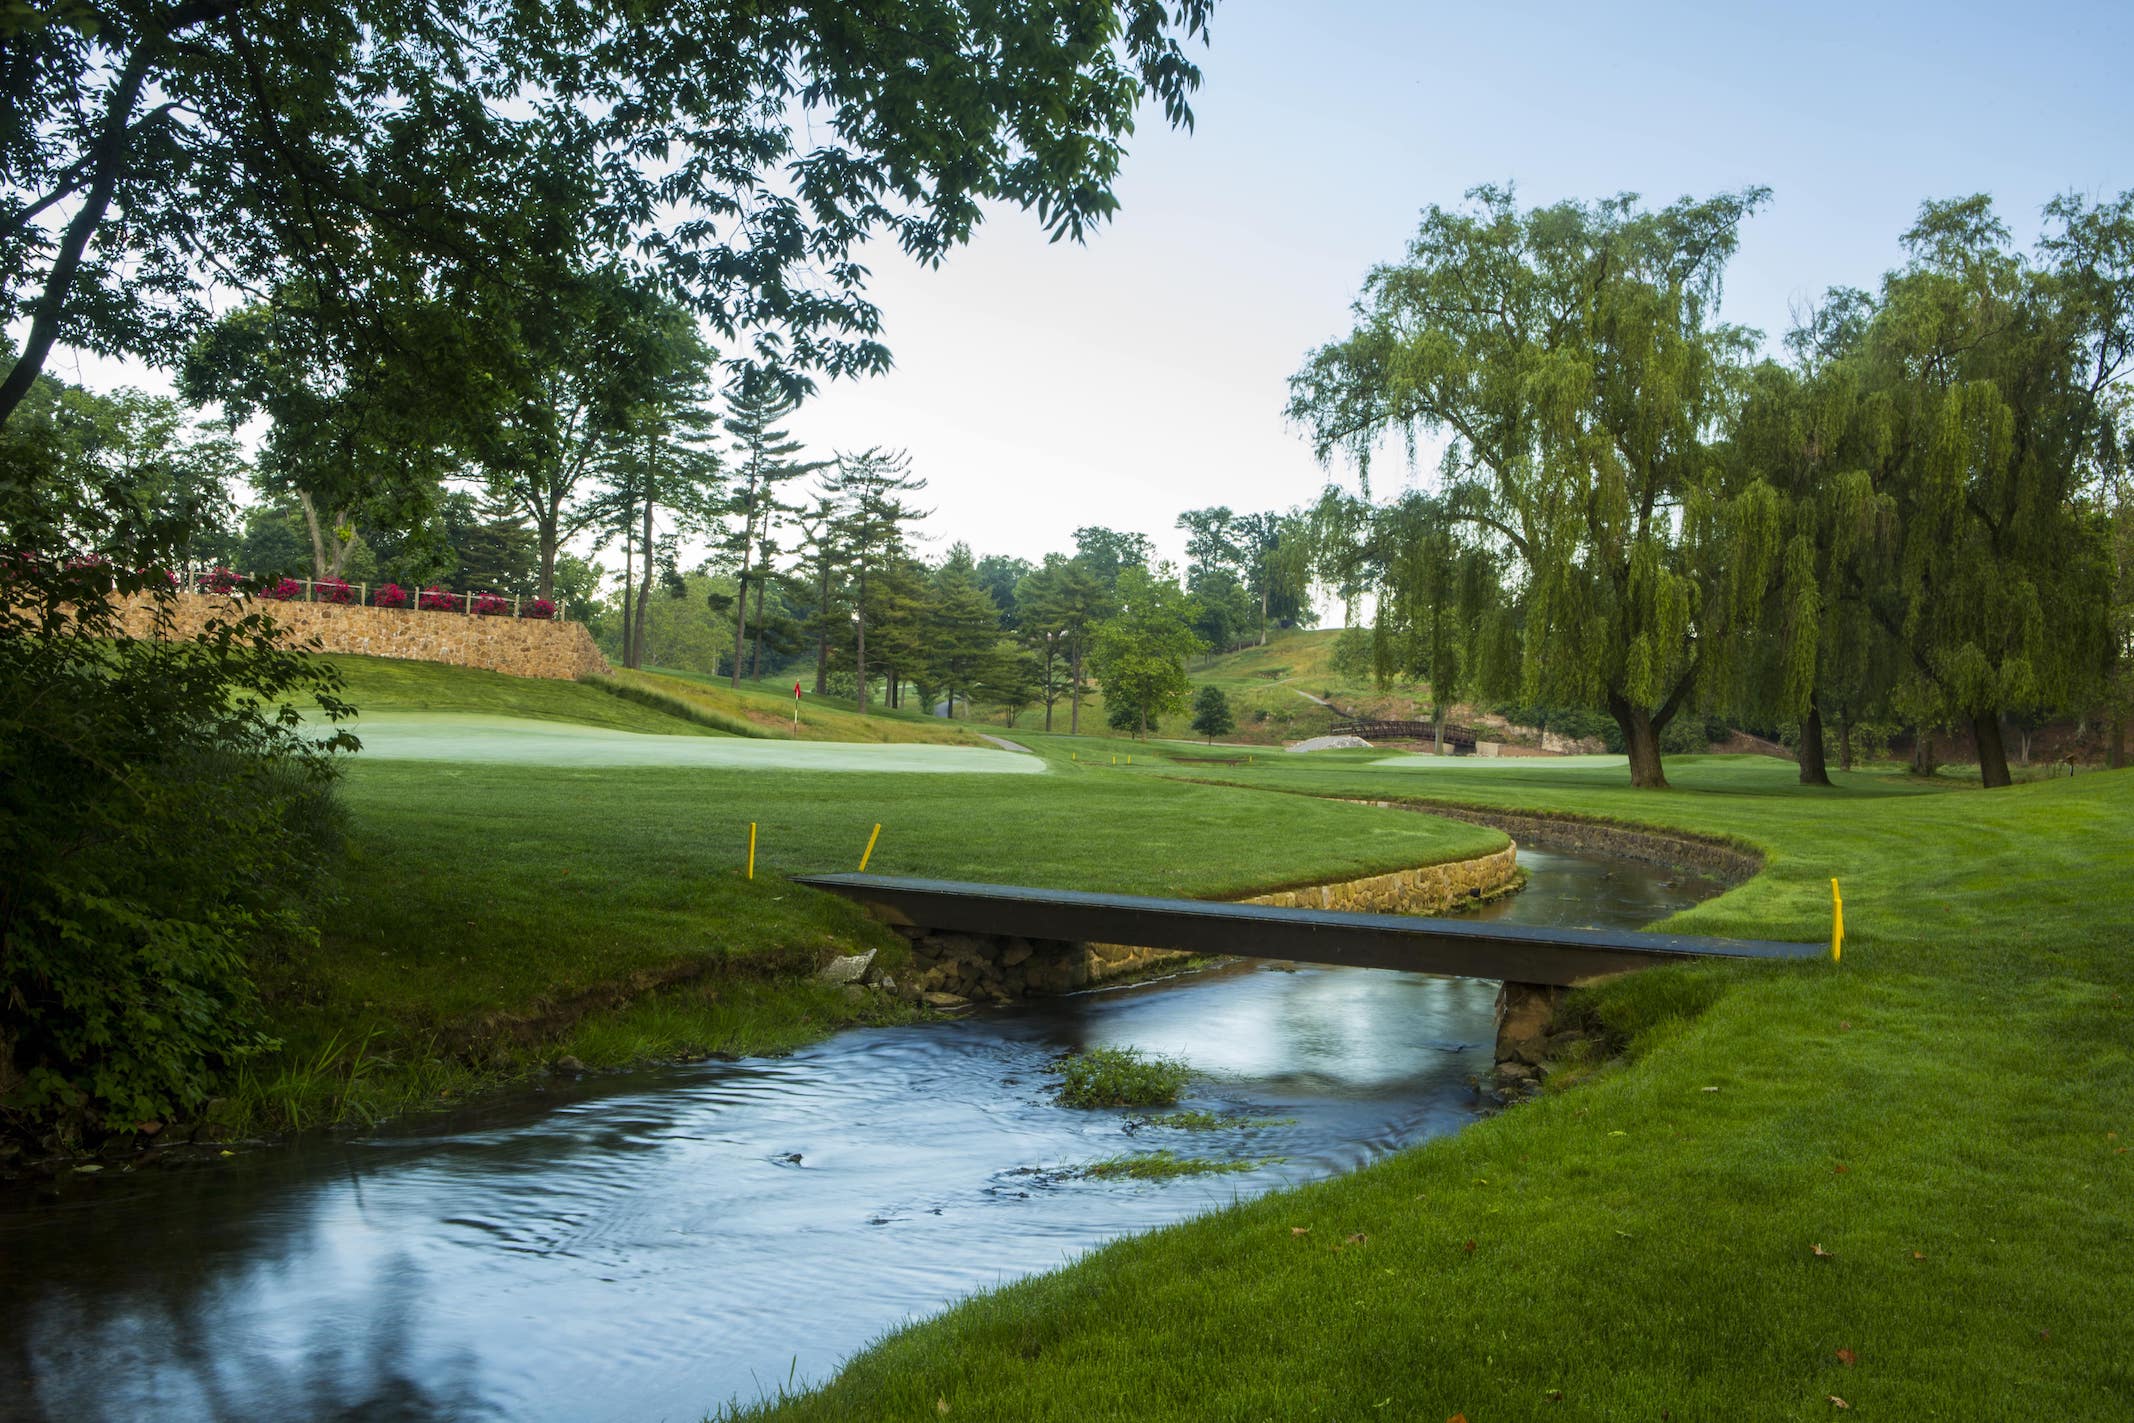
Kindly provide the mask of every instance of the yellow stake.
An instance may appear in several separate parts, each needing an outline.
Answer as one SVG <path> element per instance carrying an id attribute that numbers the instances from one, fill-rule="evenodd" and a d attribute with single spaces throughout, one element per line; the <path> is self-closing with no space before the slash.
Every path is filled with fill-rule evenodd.
<path id="1" fill-rule="evenodd" d="M 1127 764 L 1130 766 L 1132 763 L 1132 757 L 1130 752 L 1127 757 Z"/>
<path id="2" fill-rule="evenodd" d="M 1111 758 L 1111 763 L 1114 767 L 1118 765 L 1118 758 L 1115 753 Z"/>
<path id="3" fill-rule="evenodd" d="M 755 855 L 757 832 L 757 823 L 751 822 L 749 828 L 749 839 L 747 869 L 747 878 L 752 881 L 753 877 L 753 864 Z"/>
<path id="4" fill-rule="evenodd" d="M 865 871 L 873 849 L 882 827 L 880 823 L 876 823 L 871 834 L 859 865 L 859 871 Z"/>
<path id="5" fill-rule="evenodd" d="M 1838 881 L 1834 876 L 1831 881 L 1833 897 L 1833 924 L 1831 944 L 1832 962 L 1840 961 L 1843 932 L 1843 913 Z"/>

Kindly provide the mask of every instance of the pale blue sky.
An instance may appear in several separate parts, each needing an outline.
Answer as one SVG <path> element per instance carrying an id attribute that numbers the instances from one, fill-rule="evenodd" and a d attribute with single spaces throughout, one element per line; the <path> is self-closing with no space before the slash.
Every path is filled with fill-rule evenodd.
<path id="1" fill-rule="evenodd" d="M 2115 193 L 2134 186 L 2126 85 L 2134 66 L 2134 4 L 1585 5 L 1221 0 L 1193 136 L 1174 135 L 1152 120 L 1131 144 L 1118 221 L 1084 249 L 1048 245 L 1028 219 L 1005 212 L 939 272 L 920 272 L 885 253 L 876 284 L 899 369 L 885 379 L 830 387 L 795 426 L 821 445 L 906 444 L 932 485 L 936 534 L 1027 557 L 1067 545 L 1072 527 L 1092 521 L 1145 530 L 1175 552 L 1174 512 L 1197 505 L 1282 508 L 1311 498 L 1321 479 L 1301 438 L 1281 420 L 1286 380 L 1310 346 L 1340 334 L 1366 268 L 1399 256 L 1422 208 L 1485 181 L 1513 181 L 1529 203 L 1634 190 L 1657 202 L 1756 183 L 1775 189 L 1730 271 L 1725 315 L 1779 336 L 1792 303 L 1836 284 L 1871 286 L 1899 256 L 1897 239 L 1924 197 L 1990 191 L 2020 240 L 2035 235 L 2039 207 L 2057 191 Z"/>
<path id="2" fill-rule="evenodd" d="M 2072 187 L 2099 196 L 2134 187 L 2125 86 L 2134 69 L 2134 2 L 1760 4 L 1396 3 L 1392 0 L 1220 0 L 1192 136 L 1150 120 L 1130 145 L 1117 221 L 1084 248 L 1048 244 L 1029 217 L 1004 211 L 939 271 L 918 271 L 889 249 L 873 258 L 898 370 L 883 379 L 832 385 L 793 424 L 822 453 L 874 444 L 908 447 L 930 489 L 936 550 L 952 539 L 1029 558 L 1066 547 L 1077 524 L 1102 523 L 1149 532 L 1175 556 L 1177 510 L 1222 502 L 1242 511 L 1288 507 L 1313 497 L 1322 475 L 1281 415 L 1287 379 L 1310 347 L 1346 331 L 1349 305 L 1371 263 L 1397 259 L 1426 204 L 1453 204 L 1475 183 L 1512 181 L 1532 204 L 1633 190 L 1656 202 L 1755 183 L 1775 189 L 1730 271 L 1725 315 L 1778 338 L 1792 304 L 1835 284 L 1871 286 L 1898 257 L 1897 239 L 1924 197 L 1990 191 L 2020 240 L 2034 236 L 2042 202 Z M 61 351 L 53 371 L 94 384 L 163 383 L 150 373 Z"/>

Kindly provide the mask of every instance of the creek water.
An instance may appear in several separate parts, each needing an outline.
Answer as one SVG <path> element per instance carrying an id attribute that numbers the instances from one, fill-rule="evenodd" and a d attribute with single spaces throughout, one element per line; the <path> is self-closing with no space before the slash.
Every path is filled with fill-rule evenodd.
<path id="1" fill-rule="evenodd" d="M 786 1058 L 688 1065 L 585 1079 L 356 1136 L 318 1136 L 206 1166 L 70 1179 L 51 1194 L 0 1196 L 0 1419 L 696 1420 L 726 1403 L 821 1379 L 872 1338 L 964 1294 L 1062 1264 L 1098 1244 L 1282 1186 L 1341 1172 L 1469 1121 L 1484 1107 L 1470 1079 L 1489 1065 L 1495 983 L 1376 971 L 1241 964 L 1154 983 L 1034 1002 L 946 1023 L 847 1032 Z M 1640 864 L 1522 850 L 1530 887 L 1480 913 L 1517 922 L 1628 927 L 1646 924 L 1717 891 L 1714 883 Z M 1053 1102 L 1047 1069 L 1063 1052 L 1126 1045 L 1183 1058 L 1204 1074 L 1182 1105 L 1244 1119 L 1212 1131 L 1148 1125 L 1121 1111 L 1072 1111 Z M 1243 1173 L 1148 1181 L 1089 1179 L 1075 1169 L 1104 1158 L 1162 1149 L 1256 1163 Z"/>

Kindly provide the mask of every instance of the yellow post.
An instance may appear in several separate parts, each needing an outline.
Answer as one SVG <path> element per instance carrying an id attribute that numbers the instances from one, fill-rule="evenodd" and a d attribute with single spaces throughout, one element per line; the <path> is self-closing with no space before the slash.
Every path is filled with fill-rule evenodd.
<path id="1" fill-rule="evenodd" d="M 1118 765 L 1118 758 L 1116 754 L 1113 754 L 1111 758 L 1111 763 L 1114 767 Z"/>
<path id="2" fill-rule="evenodd" d="M 751 822 L 749 828 L 749 838 L 747 868 L 747 878 L 752 881 L 753 877 L 753 864 L 755 855 L 757 832 L 757 823 Z"/>
<path id="3" fill-rule="evenodd" d="M 1130 752 L 1127 757 L 1127 764 L 1130 766 L 1132 763 L 1132 756 Z"/>
<path id="4" fill-rule="evenodd" d="M 876 823 L 871 834 L 859 865 L 859 871 L 865 871 L 873 849 L 878 838 L 882 827 L 880 823 Z"/>
<path id="5" fill-rule="evenodd" d="M 1833 962 L 1840 962 L 1843 933 L 1843 912 L 1838 880 L 1834 876 L 1831 881 L 1833 898 L 1833 924 L 1831 942 L 1831 950 Z"/>

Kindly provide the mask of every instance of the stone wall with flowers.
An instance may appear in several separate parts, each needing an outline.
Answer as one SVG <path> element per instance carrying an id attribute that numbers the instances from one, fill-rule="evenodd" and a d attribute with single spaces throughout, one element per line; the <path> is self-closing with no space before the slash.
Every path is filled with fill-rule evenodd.
<path id="1" fill-rule="evenodd" d="M 261 599 L 206 593 L 174 595 L 168 602 L 175 635 L 189 637 L 211 622 L 265 611 L 299 644 L 316 640 L 321 651 L 428 661 L 482 668 L 518 676 L 566 679 L 611 670 L 583 623 L 483 615 L 455 611 Z M 155 620 L 150 600 L 138 598 L 125 609 L 126 630 L 135 637 L 155 635 Z"/>

